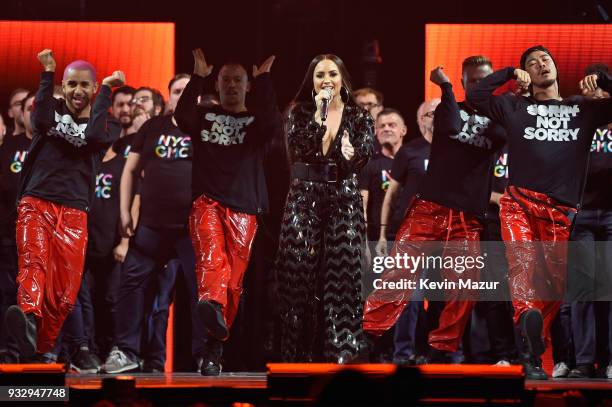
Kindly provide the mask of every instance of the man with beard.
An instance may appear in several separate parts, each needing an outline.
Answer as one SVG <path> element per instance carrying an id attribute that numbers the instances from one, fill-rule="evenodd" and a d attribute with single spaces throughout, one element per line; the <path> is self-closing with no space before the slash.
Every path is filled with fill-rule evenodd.
<path id="1" fill-rule="evenodd" d="M 15 226 L 17 215 L 15 204 L 21 172 L 33 135 L 31 123 L 31 113 L 33 109 L 34 93 L 29 93 L 22 102 L 23 117 L 25 132 L 14 136 L 9 136 L 0 147 L 0 316 L 4 316 L 8 307 L 15 304 L 17 291 L 16 280 L 18 270 L 17 261 L 16 234 Z M 0 363 L 18 362 L 18 355 L 15 350 L 8 347 L 6 329 L 3 317 L 0 321 Z"/>
<path id="2" fill-rule="evenodd" d="M 65 68 L 62 84 L 65 99 L 54 99 L 53 94 L 53 81 L 56 64 L 50 49 L 45 49 L 37 55 L 44 69 L 35 101 L 35 109 L 32 116 L 34 131 L 33 141 L 22 170 L 16 231 L 19 269 L 18 278 L 17 304 L 8 308 L 6 315 L 7 327 L 19 346 L 21 357 L 28 358 L 51 351 L 64 320 L 73 307 L 80 285 L 87 242 L 87 218 L 94 192 L 95 170 L 106 150 L 119 136 L 119 124 L 107 118 L 112 87 L 123 85 L 125 81 L 124 74 L 118 70 L 103 80 L 100 92 L 92 108 L 91 100 L 98 87 L 94 66 L 85 61 L 74 61 Z"/>
<path id="3" fill-rule="evenodd" d="M 126 85 L 116 89 L 113 93 L 111 112 L 114 117 L 120 122 L 122 129 L 120 137 L 121 138 L 127 135 L 127 131 L 132 125 L 132 108 L 131 101 L 135 92 L 134 88 Z"/>
<path id="4" fill-rule="evenodd" d="M 565 295 L 567 243 L 573 218 L 580 207 L 590 147 L 596 129 L 612 121 L 612 100 L 588 100 L 580 96 L 560 97 L 557 67 L 550 51 L 539 44 L 528 49 L 521 56 L 519 69 L 509 67 L 493 73 L 467 92 L 468 101 L 484 114 L 504 127 L 508 135 L 510 177 L 506 191 L 500 200 L 500 216 L 509 270 L 509 286 L 514 308 L 514 323 L 519 326 L 524 346 L 523 364 L 528 378 L 544 380 L 548 377 L 541 366 L 540 356 L 546 351 L 544 337 L 549 338 L 550 327 Z M 602 72 L 585 77 L 580 84 L 581 88 L 593 90 L 599 87 L 608 91 L 612 89 L 612 79 Z M 494 96 L 493 91 L 511 79 L 517 79 L 518 84 L 530 91 L 528 96 L 501 95 Z M 536 247 L 530 242 L 549 242 Z"/>
<path id="5" fill-rule="evenodd" d="M 432 71 L 430 80 L 442 89 L 442 100 L 435 112 L 430 159 L 425 176 L 397 234 L 391 257 L 406 255 L 413 258 L 430 255 L 436 248 L 423 242 L 444 242 L 442 257 L 456 258 L 466 256 L 478 257 L 478 243 L 491 192 L 490 173 L 498 151 L 504 144 L 503 130 L 475 112 L 469 103 L 456 102 L 451 83 L 444 73 L 441 66 Z M 473 306 L 474 292 L 468 289 L 449 289 L 427 293 L 430 300 L 444 300 L 445 304 L 440 315 L 438 327 L 429 333 L 429 362 L 447 362 L 451 352 L 457 352 Z M 413 287 L 422 288 L 418 278 L 424 267 L 408 269 L 397 266 L 389 269 L 366 301 L 364 316 L 364 330 L 370 334 L 379 336 L 394 325 L 415 290 L 410 285 L 400 290 L 385 287 L 382 282 L 397 282 L 405 279 L 418 283 Z M 472 56 L 464 60 L 462 84 L 467 91 L 492 72 L 491 62 L 484 56 Z M 456 282 L 460 276 L 473 279 L 478 278 L 477 267 L 469 266 L 463 270 L 441 267 L 440 274 L 443 281 Z"/>
<path id="6" fill-rule="evenodd" d="M 150 118 L 141 128 L 134 138 L 121 178 L 120 215 L 122 236 L 133 237 L 122 269 L 117 308 L 121 310 L 130 307 L 131 313 L 115 313 L 116 347 L 111 351 L 103 367 L 106 373 L 120 373 L 138 368 L 138 358 L 144 357 L 144 370 L 148 372 L 162 372 L 165 364 L 165 337 L 169 305 L 176 275 L 176 268 L 166 267 L 169 260 L 178 258 L 189 295 L 190 310 L 195 320 L 195 309 L 197 302 L 197 289 L 194 271 L 195 259 L 187 227 L 187 223 L 191 201 L 191 184 L 192 156 L 191 137 L 180 130 L 171 114 Z M 151 288 L 150 294 L 156 297 L 156 306 L 151 313 L 151 324 L 153 331 L 148 333 L 148 353 L 141 352 L 141 337 L 147 313 L 147 288 Z M 170 96 L 169 105 L 172 110 L 189 80 L 189 75 L 179 74 L 170 81 L 169 88 Z M 140 186 L 141 206 L 138 226 L 135 230 L 131 210 L 135 182 L 144 171 Z M 199 323 L 193 323 L 192 352 L 194 359 L 201 355 L 203 346 Z M 139 104 L 147 110 L 148 100 L 139 100 Z M 143 94 L 141 89 L 136 95 Z"/>

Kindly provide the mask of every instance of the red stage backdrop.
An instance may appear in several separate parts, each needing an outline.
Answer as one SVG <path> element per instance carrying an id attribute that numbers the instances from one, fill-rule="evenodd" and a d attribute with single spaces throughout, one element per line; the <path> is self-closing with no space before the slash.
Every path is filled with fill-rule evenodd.
<path id="1" fill-rule="evenodd" d="M 88 60 L 97 68 L 98 82 L 115 70 L 124 70 L 128 84 L 135 87 L 149 86 L 159 89 L 168 98 L 167 83 L 174 74 L 175 30 L 175 23 L 78 22 L 42 22 L 20 21 L 0 21 L 0 73 L 1 83 L 0 106 L 8 106 L 8 94 L 16 87 L 23 87 L 33 90 L 37 90 L 41 66 L 36 57 L 37 52 L 45 48 L 51 48 L 57 63 L 56 84 L 60 84 L 63 71 L 66 65 L 76 59 Z"/>
<path id="2" fill-rule="evenodd" d="M 439 65 L 444 66 L 444 70 L 454 86 L 454 91 L 458 100 L 464 100 L 464 93 L 461 84 L 461 62 L 467 57 L 473 55 L 485 55 L 491 59 L 495 70 L 508 66 L 519 67 L 520 57 L 523 51 L 531 46 L 541 44 L 550 50 L 558 66 L 561 89 L 561 93 L 565 96 L 578 93 L 578 82 L 583 76 L 584 68 L 594 62 L 602 62 L 612 65 L 612 25 L 571 25 L 527 24 L 497 25 L 489 24 L 426 24 L 426 35 L 425 99 L 440 98 L 440 88 L 429 81 L 430 71 Z"/>

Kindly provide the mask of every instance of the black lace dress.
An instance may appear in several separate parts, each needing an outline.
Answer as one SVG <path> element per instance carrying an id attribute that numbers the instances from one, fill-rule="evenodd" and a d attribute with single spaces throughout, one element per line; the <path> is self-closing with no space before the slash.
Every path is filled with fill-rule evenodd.
<path id="1" fill-rule="evenodd" d="M 280 342 L 282 359 L 287 362 L 320 362 L 346 363 L 358 352 L 362 338 L 362 316 L 363 312 L 361 290 L 362 262 L 362 248 L 365 244 L 365 225 L 362 200 L 358 187 L 357 173 L 368 162 L 373 150 L 373 120 L 366 111 L 352 104 L 345 104 L 339 129 L 326 155 L 322 154 L 322 139 L 327 129 L 314 121 L 314 103 L 295 106 L 289 117 L 287 133 L 289 154 L 292 162 L 314 163 L 327 162 L 337 164 L 338 181 L 334 183 L 305 181 L 300 179 L 292 179 L 285 208 L 276 263 L 281 323 L 281 335 Z M 356 151 L 350 162 L 341 155 L 341 141 L 344 130 L 348 130 L 350 142 Z"/>

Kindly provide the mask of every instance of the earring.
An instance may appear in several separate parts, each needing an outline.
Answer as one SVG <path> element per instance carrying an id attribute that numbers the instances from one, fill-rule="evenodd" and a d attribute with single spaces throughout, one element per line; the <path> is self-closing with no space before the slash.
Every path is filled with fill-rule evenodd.
<path id="1" fill-rule="evenodd" d="M 348 103 L 348 102 L 350 99 L 350 95 L 347 89 L 343 86 L 342 85 L 340 92 L 341 98 L 344 103 Z"/>

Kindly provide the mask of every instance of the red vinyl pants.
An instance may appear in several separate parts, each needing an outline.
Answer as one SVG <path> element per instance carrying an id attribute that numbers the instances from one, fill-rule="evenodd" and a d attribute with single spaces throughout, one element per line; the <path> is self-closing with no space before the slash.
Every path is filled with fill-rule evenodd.
<path id="1" fill-rule="evenodd" d="M 571 223 L 568 216 L 576 213 L 573 208 L 559 205 L 545 194 L 510 186 L 500 199 L 500 213 L 502 238 L 506 244 L 506 254 L 509 270 L 509 287 L 514 309 L 514 322 L 518 325 L 521 314 L 530 309 L 539 309 L 544 319 L 543 335 L 549 339 L 550 327 L 560 307 L 565 291 L 567 271 L 567 244 L 570 234 Z"/>
<path id="2" fill-rule="evenodd" d="M 225 207 L 219 203 L 205 196 L 201 196 L 193 204 L 189 220 L 190 232 L 196 256 L 196 275 L 198 286 L 198 297 L 200 301 L 213 301 L 221 304 L 227 327 L 231 327 L 237 312 L 242 289 L 242 282 L 248 263 L 252 244 L 257 228 L 256 216 L 235 211 Z"/>
<path id="3" fill-rule="evenodd" d="M 25 313 L 33 313 L 37 318 L 37 353 L 44 353 L 52 350 L 60 330 L 66 317 L 71 311 L 76 301 L 81 282 L 87 244 L 87 214 L 83 211 L 33 197 L 25 197 L 19 202 L 17 223 L 16 227 L 19 271 L 17 276 L 18 290 L 17 296 L 18 304 Z"/>
<path id="4" fill-rule="evenodd" d="M 479 249 L 479 239 L 482 228 L 481 223 L 474 217 L 429 201 L 417 199 L 410 208 L 397 234 L 394 246 L 389 256 L 394 257 L 398 254 L 412 256 L 428 255 L 427 249 L 433 249 L 434 245 L 423 245 L 418 242 L 436 241 L 447 242 L 469 242 L 462 250 L 458 250 L 459 245 L 450 245 L 441 256 L 477 256 Z M 446 304 L 441 314 L 438 328 L 429 333 L 429 345 L 439 350 L 452 352 L 457 350 L 474 303 L 465 298 L 473 298 L 473 293 L 469 294 L 460 290 L 447 290 L 445 294 Z M 395 324 L 405 306 L 410 299 L 413 289 L 376 289 L 368 297 L 365 304 L 363 327 L 365 331 L 375 335 L 381 335 Z M 422 270 L 411 273 L 404 270 L 391 269 L 382 274 L 382 281 L 399 281 L 404 278 L 417 281 Z M 441 280 L 457 281 L 459 276 L 453 269 L 441 269 Z M 462 273 L 461 278 L 478 280 L 477 268 L 471 268 Z"/>

